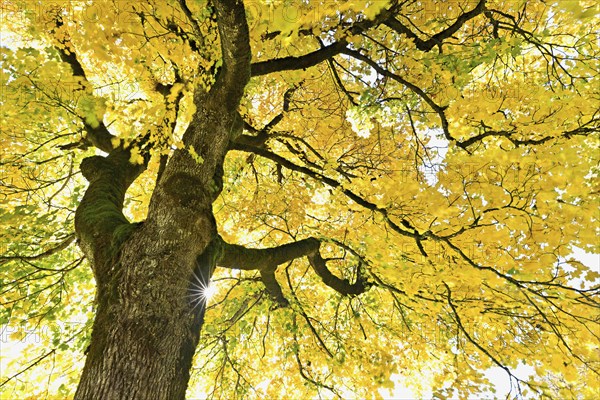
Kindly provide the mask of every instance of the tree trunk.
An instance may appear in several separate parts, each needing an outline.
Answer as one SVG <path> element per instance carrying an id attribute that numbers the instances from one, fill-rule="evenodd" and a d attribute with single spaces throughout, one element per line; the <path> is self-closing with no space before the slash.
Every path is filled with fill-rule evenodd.
<path id="1" fill-rule="evenodd" d="M 114 275 L 110 281 L 98 294 L 98 308 L 93 328 L 92 341 L 84 370 L 76 395 L 76 399 L 184 399 L 193 358 L 203 320 L 205 300 L 197 295 L 201 280 L 206 286 L 212 268 L 210 264 L 199 265 L 195 271 L 191 271 L 186 257 L 178 254 L 156 254 L 153 250 L 152 243 L 138 238 L 144 236 L 142 227 L 125 246 L 113 269 Z"/>
<path id="2" fill-rule="evenodd" d="M 76 395 L 76 399 L 184 399 L 193 358 L 204 316 L 205 301 L 199 293 L 208 283 L 222 250 L 211 205 L 222 189 L 222 166 L 231 140 L 241 134 L 242 127 L 237 108 L 250 74 L 250 51 L 248 31 L 243 3 L 239 0 L 220 0 L 214 2 L 220 35 L 223 64 L 210 91 L 199 90 L 194 94 L 195 114 L 183 137 L 184 148 L 173 153 L 159 178 L 151 198 L 147 218 L 143 224 L 130 224 L 122 213 L 123 202 L 128 188 L 145 167 L 129 163 L 132 146 L 143 149 L 144 137 L 134 144 L 112 150 L 107 157 L 93 156 L 82 161 L 81 171 L 90 184 L 76 212 L 75 225 L 80 245 L 91 264 L 96 278 L 98 304 L 89 352 Z M 201 157 L 192 157 L 191 148 Z M 146 164 L 150 155 L 144 153 Z"/>
<path id="3" fill-rule="evenodd" d="M 149 218 L 142 224 L 128 224 L 121 210 L 126 189 L 142 169 L 129 164 L 129 150 L 119 148 L 106 158 L 94 157 L 83 160 L 82 171 L 90 185 L 76 213 L 75 224 L 82 248 L 92 264 L 97 284 L 97 310 L 89 353 L 76 395 L 76 399 L 184 399 L 193 357 L 204 315 L 204 299 L 198 296 L 200 287 L 207 285 L 215 266 L 217 247 L 209 245 L 217 233 L 211 206 L 217 191 L 213 180 L 200 178 L 216 172 L 219 159 L 225 156 L 217 147 L 211 158 L 206 152 L 207 162 L 200 166 L 193 164 L 180 153 L 175 157 L 154 191 Z M 213 123 L 212 118 L 206 118 L 207 123 Z"/>

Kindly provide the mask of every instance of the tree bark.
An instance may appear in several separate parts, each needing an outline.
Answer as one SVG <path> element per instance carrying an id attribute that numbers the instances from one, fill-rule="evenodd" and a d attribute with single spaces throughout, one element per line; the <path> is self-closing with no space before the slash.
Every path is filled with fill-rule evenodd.
<path id="1" fill-rule="evenodd" d="M 142 224 L 130 224 L 123 215 L 122 208 L 126 190 L 144 168 L 129 163 L 129 149 L 121 148 L 113 150 L 107 158 L 97 156 L 86 159 L 82 164 L 82 171 L 90 184 L 76 213 L 76 230 L 81 247 L 92 264 L 97 283 L 97 308 L 89 351 L 75 399 L 184 399 L 204 313 L 204 299 L 198 297 L 198 289 L 208 284 L 220 250 L 211 204 L 221 191 L 222 165 L 232 136 L 240 135 L 242 125 L 236 110 L 250 75 L 250 52 L 248 31 L 243 4 L 240 0 L 222 0 L 214 2 L 220 33 L 223 63 L 214 85 L 209 92 L 197 91 L 194 99 L 197 111 L 183 137 L 186 148 L 175 152 L 164 169 L 151 198 L 147 220 Z M 188 152 L 191 145 L 204 161 L 198 163 Z"/>
<path id="2" fill-rule="evenodd" d="M 204 312 L 204 299 L 195 298 L 194 282 L 200 278 L 206 285 L 213 267 L 209 264 L 199 265 L 195 271 L 190 269 L 187 259 L 179 254 L 157 254 L 152 251 L 152 245 L 145 240 L 146 235 L 142 227 L 122 250 L 120 257 L 113 265 L 113 275 L 107 284 L 98 289 L 98 304 L 90 349 L 76 395 L 76 399 L 184 399 L 195 349 L 197 345 Z"/>
<path id="3" fill-rule="evenodd" d="M 237 108 L 251 73 L 249 37 L 243 3 L 239 0 L 214 1 L 220 35 L 223 65 L 210 92 L 198 90 L 194 96 L 196 112 L 183 137 L 184 149 L 176 150 L 162 169 L 151 199 L 145 223 L 132 224 L 123 216 L 122 208 L 127 189 L 147 165 L 134 165 L 129 162 L 132 147 L 111 149 L 110 140 L 95 140 L 110 155 L 89 157 L 82 162 L 81 171 L 90 184 L 76 212 L 75 226 L 79 244 L 90 262 L 95 275 L 97 288 L 97 308 L 88 355 L 76 394 L 75 399 L 184 399 L 205 310 L 206 299 L 202 297 L 202 289 L 207 287 L 217 263 L 226 268 L 259 270 L 266 289 L 280 306 L 289 305 L 275 276 L 278 265 L 305 255 L 324 283 L 344 295 L 358 295 L 368 288 L 360 275 L 355 283 L 335 277 L 328 269 L 319 252 L 320 240 L 311 238 L 269 249 L 250 249 L 224 242 L 218 234 L 211 205 L 222 190 L 222 166 L 227 152 L 236 138 L 240 137 L 243 126 Z M 202 162 L 192 157 L 189 150 L 192 146 Z M 132 145 L 142 149 L 144 138 Z M 110 132 L 104 127 L 103 138 L 110 138 Z"/>
<path id="4" fill-rule="evenodd" d="M 210 207 L 211 200 L 205 196 L 193 197 L 197 193 L 192 190 L 184 193 L 187 197 L 182 200 L 177 187 L 165 190 L 171 197 L 171 205 L 179 198 L 179 209 L 171 212 L 181 213 L 183 209 L 195 216 L 196 224 L 186 226 L 189 219 L 175 220 L 167 227 L 156 223 L 130 224 L 122 214 L 122 206 L 126 190 L 144 168 L 129 163 L 129 151 L 119 147 L 106 158 L 95 156 L 84 160 L 81 169 L 90 184 L 76 213 L 76 231 L 82 248 L 91 263 L 95 274 L 97 287 L 97 308 L 89 353 L 76 395 L 77 399 L 183 399 L 204 313 L 204 299 L 191 296 L 200 283 L 207 285 L 215 263 L 214 246 L 207 246 L 216 232 L 216 228 Z M 152 221 L 161 220 L 160 214 L 165 212 L 163 208 L 157 206 Z M 200 256 L 192 252 L 200 247 L 202 251 Z"/>

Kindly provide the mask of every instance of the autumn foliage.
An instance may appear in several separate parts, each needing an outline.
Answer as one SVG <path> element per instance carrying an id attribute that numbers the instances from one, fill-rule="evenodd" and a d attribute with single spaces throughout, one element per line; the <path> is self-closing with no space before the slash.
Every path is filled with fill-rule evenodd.
<path id="1" fill-rule="evenodd" d="M 201 119 L 199 103 L 217 101 L 206 95 L 243 62 L 227 53 L 240 43 L 224 43 L 223 32 L 241 32 L 219 5 L 243 6 L 234 0 L 54 1 L 2 1 L 0 175 L 1 387 L 3 398 L 60 398 L 74 395 L 85 361 L 97 304 L 95 276 L 83 233 L 75 230 L 75 213 L 99 166 L 82 160 L 125 151 L 134 184 L 125 187 L 124 217 L 97 210 L 99 221 L 123 218 L 108 244 L 115 258 L 134 232 L 143 228 L 162 176 L 175 154 L 206 166 L 214 155 L 218 176 L 204 189 L 216 195 L 211 208 L 218 228 L 216 266 L 187 394 L 189 398 L 386 398 L 405 386 L 416 396 L 459 398 L 494 396 L 490 370 L 510 385 L 510 398 L 594 398 L 600 395 L 600 305 L 598 181 L 600 112 L 598 5 L 593 1 L 379 1 L 244 1 L 252 63 L 241 101 L 226 105 L 237 117 L 223 158 L 183 137 Z M 212 132 L 206 128 L 199 133 L 209 143 Z"/>

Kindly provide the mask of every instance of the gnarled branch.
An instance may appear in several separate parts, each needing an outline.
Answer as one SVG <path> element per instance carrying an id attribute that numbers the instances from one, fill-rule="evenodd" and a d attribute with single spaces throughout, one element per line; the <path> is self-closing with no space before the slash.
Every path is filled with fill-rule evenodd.
<path id="1" fill-rule="evenodd" d="M 115 137 L 110 133 L 108 129 L 102 121 L 99 121 L 99 125 L 94 127 L 87 122 L 82 118 L 83 125 L 87 135 L 83 144 L 86 145 L 89 143 L 99 149 L 109 154 L 113 149 L 111 140 Z M 61 45 L 55 47 L 62 61 L 70 65 L 74 76 L 82 78 L 88 84 L 87 76 L 70 42 L 68 35 L 56 41 Z M 61 17 L 57 15 L 56 24 L 56 29 L 62 28 L 63 24 Z"/>
<path id="2" fill-rule="evenodd" d="M 122 147 L 114 150 L 106 157 L 96 156 L 85 158 L 81 164 L 81 170 L 83 175 L 90 183 L 75 213 L 75 228 L 82 250 L 94 266 L 97 282 L 100 283 L 105 276 L 103 268 L 109 268 L 106 262 L 118 246 L 123 242 L 136 226 L 128 221 L 123 212 L 123 203 L 127 189 L 145 168 L 145 164 L 138 165 L 130 162 L 130 150 Z"/>
<path id="3" fill-rule="evenodd" d="M 214 2 L 216 11 L 223 59 L 223 67 L 218 76 L 217 81 L 213 89 L 219 89 L 224 90 L 227 94 L 226 98 L 229 109 L 236 109 L 241 98 L 246 84 L 250 77 L 250 67 L 251 53 L 249 41 L 249 32 L 243 2 L 240 0 L 218 0 Z"/>
<path id="4" fill-rule="evenodd" d="M 251 75 L 254 77 L 280 71 L 304 69 L 314 66 L 342 52 L 346 47 L 348 43 L 344 38 L 338 41 L 307 54 L 296 57 L 290 56 L 254 63 L 251 65 Z M 377 26 L 392 16 L 398 5 L 398 1 L 393 1 L 391 6 L 381 12 L 373 20 L 364 20 L 354 24 L 346 30 L 349 36 L 357 35 L 373 27 Z"/>
<path id="5" fill-rule="evenodd" d="M 399 21 L 394 16 L 383 22 L 390 28 L 401 34 L 405 34 L 409 38 L 413 40 L 417 48 L 422 51 L 428 52 L 435 46 L 441 46 L 444 40 L 450 37 L 464 26 L 465 23 L 470 20 L 481 14 L 485 11 L 485 6 L 486 0 L 480 0 L 474 9 L 460 15 L 452 25 L 440 32 L 432 36 L 426 40 L 421 39 L 420 37 Z"/>
<path id="6" fill-rule="evenodd" d="M 262 281 L 270 294 L 277 303 L 284 307 L 289 305 L 275 276 L 275 272 L 278 266 L 282 264 L 318 251 L 321 242 L 314 238 L 309 238 L 279 246 L 271 248 L 257 249 L 248 248 L 239 245 L 226 243 L 219 235 L 218 239 L 223 250 L 221 258 L 217 263 L 220 267 L 245 270 L 259 270 Z"/>
<path id="7" fill-rule="evenodd" d="M 359 295 L 366 291 L 369 286 L 362 275 L 359 270 L 355 283 L 351 283 L 346 279 L 341 279 L 336 276 L 327 268 L 325 258 L 324 260 L 318 252 L 308 257 L 311 266 L 317 275 L 322 279 L 325 284 L 343 295 L 348 296 Z"/>
<path id="8" fill-rule="evenodd" d="M 223 255 L 217 265 L 227 268 L 246 270 L 266 270 L 289 261 L 317 252 L 320 246 L 320 242 L 314 238 L 309 238 L 298 241 L 271 248 L 257 249 L 248 248 L 239 245 L 226 243 L 220 238 L 223 249 Z"/>
<path id="9" fill-rule="evenodd" d="M 327 267 L 327 261 L 321 255 L 319 251 L 321 242 L 315 238 L 309 238 L 275 247 L 260 249 L 253 249 L 238 245 L 226 243 L 222 238 L 217 237 L 223 250 L 221 257 L 217 262 L 218 266 L 235 269 L 248 270 L 259 270 L 262 280 L 272 297 L 282 306 L 287 306 L 288 302 L 283 293 L 281 287 L 275 278 L 275 271 L 279 265 L 306 256 L 315 272 L 323 281 L 326 285 L 345 296 L 358 295 L 366 291 L 369 286 L 359 270 L 356 283 L 351 283 L 346 279 L 341 279 L 335 276 Z"/>

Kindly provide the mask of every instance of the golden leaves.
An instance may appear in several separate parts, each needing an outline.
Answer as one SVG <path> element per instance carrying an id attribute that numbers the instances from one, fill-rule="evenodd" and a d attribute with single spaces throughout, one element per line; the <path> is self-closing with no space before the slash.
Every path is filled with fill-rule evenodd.
<path id="1" fill-rule="evenodd" d="M 135 146 L 134 146 L 130 148 L 130 157 L 129 162 L 133 164 L 137 164 L 139 165 L 143 164 L 144 160 L 142 155 L 141 155 L 139 147 Z"/>
<path id="2" fill-rule="evenodd" d="M 197 164 L 202 164 L 204 161 L 203 157 L 198 154 L 197 153 L 193 146 L 194 145 L 190 145 L 187 150 Z"/>
<path id="3" fill-rule="evenodd" d="M 230 151 L 224 164 L 224 190 L 213 206 L 221 234 L 229 241 L 257 247 L 273 246 L 312 235 L 323 239 L 328 265 L 337 276 L 353 280 L 360 265 L 373 288 L 356 298 L 342 298 L 323 285 L 303 259 L 280 267 L 276 275 L 292 304 L 288 310 L 273 310 L 254 272 L 218 272 L 220 299 L 207 313 L 206 344 L 196 359 L 206 375 L 199 384 L 213 383 L 224 397 L 309 397 L 325 387 L 343 388 L 339 397 L 376 396 L 401 376 L 414 383 L 430 374 L 420 389 L 426 394 L 430 383 L 440 388 L 437 397 L 478 394 L 488 385 L 480 372 L 499 363 L 512 370 L 521 359 L 537 369 L 536 381 L 556 385 L 557 398 L 571 396 L 567 389 L 593 397 L 597 375 L 589 368 L 598 358 L 595 313 L 597 270 L 571 256 L 576 247 L 598 253 L 598 109 L 596 17 L 593 2 L 486 2 L 490 15 L 480 14 L 428 52 L 418 50 L 415 39 L 382 25 L 363 34 L 349 32 L 353 23 L 376 15 L 387 2 L 347 1 L 247 1 L 254 61 L 303 55 L 338 40 L 419 89 L 422 93 L 343 54 L 306 70 L 286 71 L 254 79 L 247 87 L 241 110 L 250 136 L 265 128 L 267 137 L 260 147 L 299 168 L 289 168 L 256 154 Z M 70 67 L 44 48 L 55 12 L 40 19 L 8 12 L 7 28 L 23 36 L 2 50 L 2 127 L 0 145 L 15 154 L 1 164 L 2 189 L 10 198 L 1 217 L 13 252 L 38 248 L 26 239 L 45 235 L 40 226 L 52 225 L 35 213 L 48 205 L 18 208 L 38 198 L 64 210 L 65 221 L 81 196 L 81 183 L 65 178 L 76 174 L 82 121 L 93 128 L 102 122 L 109 127 L 114 148 L 144 136 L 152 157 L 148 169 L 127 192 L 126 215 L 137 222 L 144 219 L 159 167 L 159 155 L 167 156 L 175 149 L 185 150 L 199 163 L 204 161 L 196 148 L 185 146 L 181 138 L 195 112 L 194 91 L 209 89 L 221 59 L 214 18 L 204 2 L 187 1 L 198 27 L 172 1 L 129 2 L 52 2 L 63 8 L 64 24 L 51 39 L 78 56 L 89 81 L 71 76 Z M 394 18 L 413 28 L 422 41 L 448 28 L 474 2 L 405 2 Z M 8 293 L 6 300 L 21 303 L 11 311 L 22 317 L 36 303 Z M 482 135 L 463 150 L 443 135 L 464 141 Z M 427 99 L 439 106 L 448 122 L 448 132 L 442 132 L 443 120 Z M 141 148 L 133 147 L 129 161 L 142 164 Z M 70 172 L 62 147 L 73 155 L 74 172 Z M 506 15 L 514 15 L 520 22 L 513 30 Z M 296 88 L 285 108 L 284 95 L 290 87 Z M 91 279 L 77 277 L 78 288 Z M 18 267 L 8 271 L 17 280 Z M 21 227 L 34 226 L 34 235 Z"/>

